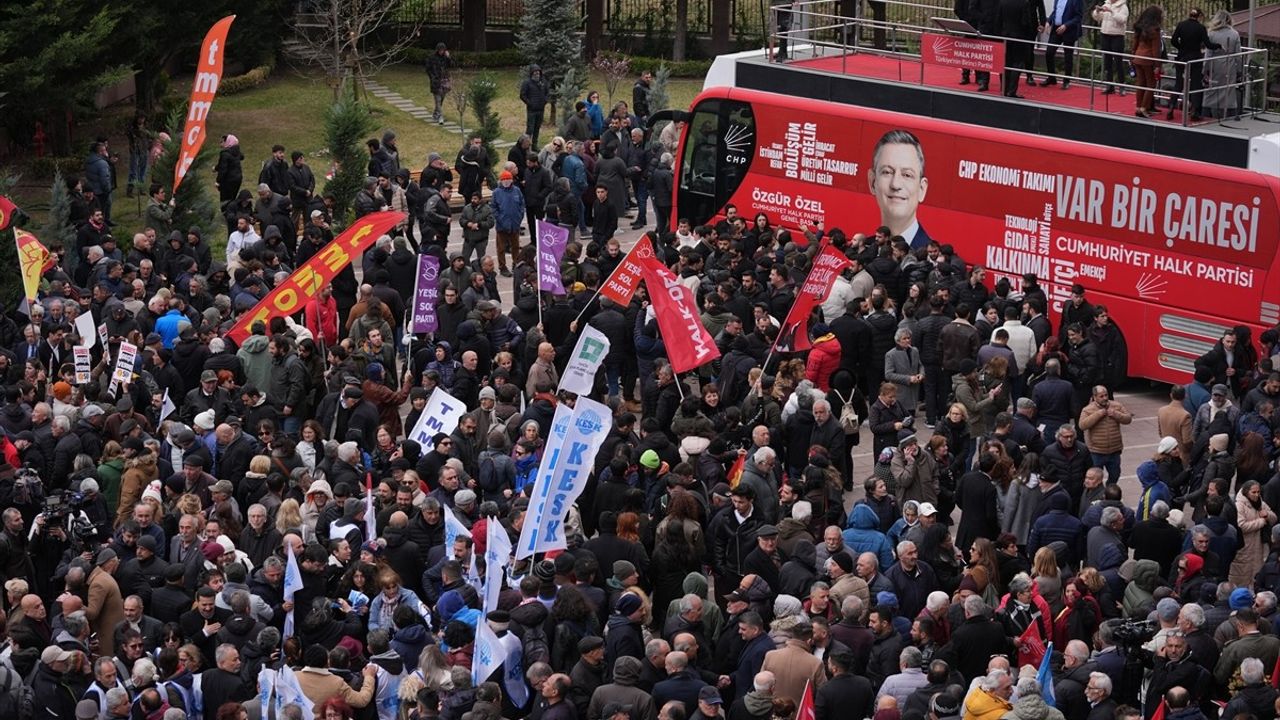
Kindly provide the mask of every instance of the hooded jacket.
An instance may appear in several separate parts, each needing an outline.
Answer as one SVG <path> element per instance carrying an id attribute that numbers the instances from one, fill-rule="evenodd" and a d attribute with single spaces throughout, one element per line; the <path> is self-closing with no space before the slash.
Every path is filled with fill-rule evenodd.
<path id="1" fill-rule="evenodd" d="M 1046 704 L 1041 695 L 1030 695 L 1019 698 L 1010 711 L 1004 714 L 1003 720 L 1065 720 L 1062 712 Z"/>
<path id="2" fill-rule="evenodd" d="M 1148 460 L 1140 464 L 1136 472 L 1142 488 L 1142 492 L 1137 507 L 1136 515 L 1138 520 L 1143 521 L 1150 519 L 1151 508 L 1158 500 L 1170 504 L 1171 494 L 1167 485 L 1161 480 L 1158 468 L 1155 462 Z"/>
<path id="3" fill-rule="evenodd" d="M 642 660 L 632 657 L 625 657 L 619 659 L 613 670 L 613 682 L 600 686 L 592 696 L 587 713 L 587 720 L 602 720 L 603 710 L 606 705 L 614 702 L 631 707 L 631 720 L 656 720 L 657 714 L 651 695 L 638 687 L 642 671 Z"/>
<path id="4" fill-rule="evenodd" d="M 854 507 L 850 514 L 848 527 L 842 534 L 843 542 L 855 559 L 861 552 L 874 552 L 877 556 L 880 568 L 887 569 L 894 564 L 893 551 L 886 536 L 880 530 L 880 518 L 869 505 L 859 504 Z"/>
<path id="5" fill-rule="evenodd" d="M 1153 593 L 1159 581 L 1159 564 L 1152 560 L 1138 560 L 1132 574 L 1132 579 L 1124 591 L 1123 608 L 1125 616 L 1129 618 L 1143 618 L 1151 610 L 1154 604 Z"/>

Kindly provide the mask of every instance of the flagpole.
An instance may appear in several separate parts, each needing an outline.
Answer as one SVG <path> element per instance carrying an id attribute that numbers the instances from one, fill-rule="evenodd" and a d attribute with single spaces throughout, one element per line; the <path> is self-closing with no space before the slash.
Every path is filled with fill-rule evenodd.
<path id="1" fill-rule="evenodd" d="M 535 270 L 537 274 L 535 284 L 535 291 L 537 294 L 537 302 L 538 326 L 542 330 L 545 340 L 545 330 L 543 327 L 543 297 L 541 287 L 541 262 L 540 239 L 540 229 L 538 226 L 539 220 L 535 219 L 533 231 L 535 248 L 535 259 L 536 265 Z"/>
<path id="2" fill-rule="evenodd" d="M 607 277 L 600 283 L 590 299 L 579 312 L 573 322 L 577 323 L 600 294 L 602 290 L 614 276 L 623 265 L 630 254 L 630 249 L 621 262 L 615 265 L 613 269 Z M 633 245 L 632 250 L 636 247 Z M 642 235 L 642 239 L 646 236 Z"/>

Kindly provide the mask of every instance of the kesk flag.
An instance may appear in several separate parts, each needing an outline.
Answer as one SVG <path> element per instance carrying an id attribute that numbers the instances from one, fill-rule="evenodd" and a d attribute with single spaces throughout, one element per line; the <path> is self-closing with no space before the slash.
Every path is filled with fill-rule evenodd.
<path id="1" fill-rule="evenodd" d="M 483 612 L 486 614 L 498 608 L 498 603 L 504 575 L 504 567 L 508 564 L 512 551 L 511 543 L 506 531 L 496 517 L 489 517 L 486 522 L 485 579 L 483 589 Z"/>
<path id="2" fill-rule="evenodd" d="M 362 254 L 380 236 L 386 233 L 405 218 L 405 214 L 397 212 L 377 212 L 365 216 L 355 221 L 339 236 L 325 245 L 241 318 L 226 335 L 240 345 L 249 335 L 253 323 L 260 320 L 265 323 L 274 317 L 292 315 L 302 310 L 308 302 L 317 295 L 321 288 L 329 284 L 344 267 Z"/>
<path id="3" fill-rule="evenodd" d="M 583 330 L 562 374 L 559 389 L 566 390 L 579 395 L 589 395 L 593 389 L 596 374 L 610 350 L 610 340 L 596 328 L 586 325 Z"/>
<path id="4" fill-rule="evenodd" d="M 655 258 L 651 258 L 643 264 L 643 276 L 650 300 L 653 304 L 665 348 L 673 369 L 677 373 L 691 370 L 720 357 L 720 352 L 711 335 L 702 323 L 692 290 L 679 283 L 673 272 Z"/>
<path id="5" fill-rule="evenodd" d="M 561 279 L 559 263 L 568 242 L 569 230 L 550 222 L 536 220 L 538 268 L 537 290 L 551 292 L 556 295 L 564 295 L 565 291 Z"/>
<path id="6" fill-rule="evenodd" d="M 584 397 L 579 397 L 571 414 L 562 444 L 553 448 L 549 442 L 543 452 L 552 456 L 551 471 L 547 477 L 539 475 L 529 504 L 534 516 L 525 522 L 521 538 L 522 550 L 530 554 L 567 548 L 567 538 L 564 531 L 564 521 L 569 509 L 586 488 L 589 474 L 593 471 L 595 457 L 612 426 L 612 413 L 605 405 Z M 529 544 L 525 544 L 524 530 L 533 526 Z"/>
<path id="7" fill-rule="evenodd" d="M 506 651 L 505 647 L 484 618 L 477 621 L 471 670 L 473 687 L 477 687 L 484 682 L 503 665 Z"/>
<path id="8" fill-rule="evenodd" d="M 11 224 L 17 209 L 16 205 L 8 198 L 4 196 L 0 196 L 0 231 L 6 230 Z"/>
<path id="9" fill-rule="evenodd" d="M 442 505 L 441 508 L 445 525 L 445 541 L 444 546 L 448 552 L 452 552 L 452 545 L 457 536 L 461 535 L 470 538 L 472 534 L 469 528 L 456 517 L 451 508 L 446 505 Z"/>
<path id="10" fill-rule="evenodd" d="M 417 279 L 415 283 L 414 303 L 411 308 L 410 331 L 412 334 L 434 332 L 438 326 L 436 311 L 439 289 L 438 283 L 439 257 L 424 254 L 419 256 Z"/>
<path id="11" fill-rule="evenodd" d="M 556 407 L 548 437 L 544 445 L 542 458 L 534 478 L 531 497 L 535 499 L 527 510 L 532 514 L 526 514 L 518 542 L 516 557 L 520 559 L 531 556 L 536 552 L 537 541 L 536 530 L 544 505 L 536 501 L 536 499 L 545 496 L 560 457 L 560 451 L 564 443 L 575 410 L 560 402 Z"/>
<path id="12" fill-rule="evenodd" d="M 517 707 L 522 707 L 527 703 L 529 695 L 529 687 L 525 681 L 523 670 L 523 648 L 520 638 L 510 631 L 498 639 L 505 649 L 505 656 L 503 678 L 503 686 L 513 704 Z"/>
<path id="13" fill-rule="evenodd" d="M 812 267 L 782 325 L 774 347 L 780 352 L 797 352 L 809 349 L 813 346 L 808 337 L 808 322 L 814 308 L 825 300 L 840 272 L 850 265 L 850 261 L 836 247 L 828 245 L 823 248 L 814 259 Z"/>
<path id="14" fill-rule="evenodd" d="M 287 555 L 286 571 L 283 580 L 282 596 L 285 601 L 292 602 L 296 591 L 301 590 L 304 586 L 297 560 L 293 552 L 292 543 L 286 543 L 285 547 Z M 294 635 L 294 610 L 290 610 L 285 617 L 282 638 L 286 639 Z"/>
<path id="15" fill-rule="evenodd" d="M 50 258 L 49 250 L 32 234 L 16 227 L 14 231 L 17 252 L 25 294 L 29 305 L 34 303 L 38 293 L 40 277 L 48 265 Z"/>
<path id="16" fill-rule="evenodd" d="M 366 541 L 374 541 L 378 536 L 376 529 L 376 513 L 373 495 L 372 476 L 371 472 L 367 471 L 365 481 L 366 486 L 365 529 L 365 537 Z"/>
<path id="17" fill-rule="evenodd" d="M 422 413 L 407 437 L 419 443 L 425 453 L 434 448 L 433 437 L 436 433 L 452 433 L 461 417 L 466 411 L 465 405 L 438 386 L 431 394 Z"/>
<path id="18" fill-rule="evenodd" d="M 180 152 L 175 166 L 174 191 L 178 188 L 198 154 L 207 134 L 207 117 L 221 80 L 227 33 L 236 16 L 232 15 L 219 20 L 206 34 L 198 60 L 183 133 L 180 139 Z"/>
<path id="19" fill-rule="evenodd" d="M 641 237 L 602 285 L 600 291 L 601 295 L 610 299 L 624 307 L 629 304 L 639 285 L 642 276 L 644 263 L 654 258 L 654 251 L 648 235 Z"/>

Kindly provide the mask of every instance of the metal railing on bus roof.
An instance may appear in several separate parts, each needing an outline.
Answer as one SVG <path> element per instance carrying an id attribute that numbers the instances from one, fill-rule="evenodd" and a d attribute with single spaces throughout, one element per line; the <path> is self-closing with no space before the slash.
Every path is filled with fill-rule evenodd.
<path id="1" fill-rule="evenodd" d="M 899 82 L 924 85 L 924 64 L 919 53 L 920 38 L 924 33 L 951 34 L 939 27 L 839 14 L 840 0 L 796 0 L 770 9 L 789 15 L 786 26 L 771 22 L 770 47 L 782 41 L 795 48 L 805 48 L 806 58 L 799 58 L 794 53 L 785 61 L 836 56 L 841 57 L 841 73 L 849 74 L 848 58 L 856 52 L 919 62 L 919 74 L 908 76 L 899 65 Z M 1171 112 L 1174 106 L 1182 107 L 1182 125 L 1191 124 L 1191 98 L 1224 89 L 1233 92 L 1235 101 L 1230 117 L 1215 118 L 1221 121 L 1266 112 L 1269 52 L 1263 48 L 1242 47 L 1239 52 L 1209 56 L 1192 60 L 1160 59 L 1161 66 L 1178 71 L 1163 73 L 1163 78 L 1179 77 L 1181 83 L 1159 84 L 1151 89 L 1156 97 L 1165 99 Z M 1128 73 L 1123 69 L 1140 56 L 1131 53 L 1106 51 L 1077 43 L 1073 48 L 1079 70 L 1088 67 L 1088 74 L 1049 73 L 1045 70 L 1026 70 L 1019 67 L 1019 72 L 1063 82 L 1069 81 L 1089 89 L 1089 110 L 1098 110 L 1099 97 L 1105 91 L 1137 91 L 1141 87 L 1125 82 L 1114 82 L 1103 78 L 1104 59 L 1111 58 L 1122 63 L 1122 79 Z M 1192 72 L 1204 73 L 1209 63 L 1232 61 L 1237 81 L 1192 89 Z M 936 18 L 955 19 L 954 13 L 948 8 L 929 3 L 909 0 L 879 0 L 877 14 L 886 14 L 893 8 L 931 11 Z M 983 34 L 970 34 L 984 39 L 1031 44 L 1038 53 L 1049 44 L 1042 41 Z M 866 44 L 863 34 L 870 34 L 874 42 Z M 1164 47 L 1169 47 L 1167 34 Z"/>

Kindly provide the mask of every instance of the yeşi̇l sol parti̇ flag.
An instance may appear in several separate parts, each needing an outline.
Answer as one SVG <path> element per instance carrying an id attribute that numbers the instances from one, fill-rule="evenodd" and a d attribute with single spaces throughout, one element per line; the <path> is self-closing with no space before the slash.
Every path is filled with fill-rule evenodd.
<path id="1" fill-rule="evenodd" d="M 850 265 L 850 261 L 836 247 L 828 245 L 821 250 L 814 259 L 812 267 L 782 325 L 774 347 L 780 352 L 797 352 L 809 349 L 812 345 L 808 337 L 808 322 L 814 308 L 825 300 L 840 272 Z"/>
<path id="2" fill-rule="evenodd" d="M 654 249 L 647 235 L 640 238 L 601 286 L 599 295 L 606 297 L 624 307 L 629 304 L 637 289 L 642 278 L 644 264 L 655 257 Z"/>
<path id="3" fill-rule="evenodd" d="M 693 293 L 689 288 L 679 282 L 673 272 L 655 258 L 651 258 L 643 264 L 643 276 L 650 300 L 653 304 L 665 348 L 673 369 L 677 373 L 689 371 L 720 357 L 720 352 L 711 335 L 702 323 Z"/>
<path id="4" fill-rule="evenodd" d="M 436 304 L 438 300 L 439 286 L 438 287 L 439 257 L 425 254 L 419 256 L 418 273 L 415 284 L 414 301 L 410 318 L 410 331 L 415 334 L 433 332 L 438 328 L 438 319 L 436 313 Z"/>
<path id="5" fill-rule="evenodd" d="M 207 117 L 221 80 L 227 33 L 236 16 L 232 15 L 219 20 L 208 32 L 203 42 L 198 60 L 183 133 L 180 139 L 180 150 L 178 159 L 175 165 L 174 190 L 180 185 L 204 142 L 207 132 Z"/>
<path id="6" fill-rule="evenodd" d="M 565 290 L 561 280 L 559 264 L 568 242 L 569 230 L 554 223 L 536 220 L 537 269 L 538 273 L 537 285 L 538 290 L 551 292 L 556 295 L 565 295 Z"/>

